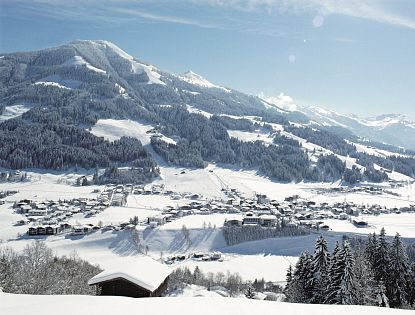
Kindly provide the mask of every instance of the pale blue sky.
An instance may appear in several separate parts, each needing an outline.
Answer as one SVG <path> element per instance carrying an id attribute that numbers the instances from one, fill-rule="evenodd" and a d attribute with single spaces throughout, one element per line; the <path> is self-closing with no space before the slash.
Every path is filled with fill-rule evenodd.
<path id="1" fill-rule="evenodd" d="M 202 75 L 211 81 L 256 95 L 262 93 L 269 97 L 283 93 L 292 97 L 299 103 L 322 106 L 339 112 L 370 116 L 386 113 L 401 113 L 415 118 L 415 1 L 411 0 L 183 0 L 37 0 L 0 0 L 0 52 L 40 49 L 61 44 L 76 39 L 105 39 L 113 42 L 137 58 L 154 64 L 165 70 L 180 73 L 190 69 Z"/>

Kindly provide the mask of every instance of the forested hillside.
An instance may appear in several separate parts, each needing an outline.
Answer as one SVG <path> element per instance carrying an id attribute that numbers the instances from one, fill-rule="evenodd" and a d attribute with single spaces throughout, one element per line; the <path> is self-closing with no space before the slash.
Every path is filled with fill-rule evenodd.
<path id="1" fill-rule="evenodd" d="M 87 132 L 100 119 L 128 119 L 147 122 L 164 135 L 178 139 L 173 144 L 154 137 L 151 141 L 151 146 L 164 160 L 173 165 L 202 168 L 209 162 L 219 163 L 257 170 L 272 179 L 285 182 L 298 181 L 330 181 L 341 180 L 353 184 L 363 180 L 381 182 L 388 179 L 387 171 L 396 171 L 411 177 L 415 176 L 415 160 L 411 157 L 396 156 L 380 157 L 357 151 L 355 146 L 347 141 L 334 130 L 311 126 L 306 116 L 298 112 L 287 112 L 256 97 L 213 84 L 194 74 L 189 77 L 173 75 L 132 57 L 111 43 L 104 41 L 76 41 L 66 45 L 34 52 L 6 54 L 0 60 L 0 110 L 5 111 L 8 107 L 19 106 L 22 112 L 14 117 L 7 116 L 0 124 L 0 138 L 3 144 L 0 154 L 0 165 L 9 168 L 41 168 L 64 169 L 77 166 L 85 168 L 110 167 L 117 164 L 130 165 L 147 165 L 154 170 L 155 162 L 138 139 L 124 138 L 110 143 Z M 272 143 L 242 141 L 230 136 L 228 130 L 251 132 L 258 131 L 273 137 Z M 316 154 L 304 148 L 294 136 L 329 150 L 330 154 Z M 349 156 L 355 158 L 360 167 L 347 168 L 340 156 Z M 188 106 L 211 113 L 209 117 L 189 112 Z M 275 124 L 293 137 L 285 136 L 273 130 Z"/>

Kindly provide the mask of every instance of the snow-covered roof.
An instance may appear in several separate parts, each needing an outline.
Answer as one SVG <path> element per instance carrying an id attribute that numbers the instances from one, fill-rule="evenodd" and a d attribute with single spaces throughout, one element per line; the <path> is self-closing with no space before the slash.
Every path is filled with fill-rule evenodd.
<path id="1" fill-rule="evenodd" d="M 117 264 L 117 268 L 106 269 L 89 280 L 87 284 L 92 285 L 120 278 L 127 280 L 149 291 L 153 292 L 162 284 L 172 271 L 170 268 L 146 256 L 143 256 L 133 260 L 123 263 Z"/>
<path id="2" fill-rule="evenodd" d="M 274 215 L 270 215 L 264 214 L 265 215 L 261 215 L 260 218 L 266 220 L 275 220 L 278 218 Z"/>

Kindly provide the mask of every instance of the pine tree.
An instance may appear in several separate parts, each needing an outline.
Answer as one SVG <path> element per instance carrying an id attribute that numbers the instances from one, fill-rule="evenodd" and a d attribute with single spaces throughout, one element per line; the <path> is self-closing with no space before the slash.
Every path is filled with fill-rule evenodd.
<path id="1" fill-rule="evenodd" d="M 387 290 L 389 301 L 390 306 L 396 308 L 402 307 L 402 306 L 407 304 L 408 298 L 408 287 L 407 287 L 409 279 L 409 263 L 404 244 L 402 242 L 399 233 L 397 233 L 394 238 L 390 247 L 390 252 L 389 256 L 390 258 L 389 271 L 390 275 Z"/>
<path id="2" fill-rule="evenodd" d="M 337 295 L 341 285 L 341 275 L 342 263 L 341 250 L 340 246 L 337 241 L 336 244 L 331 255 L 328 273 L 329 280 L 329 284 L 326 293 L 326 297 L 324 303 L 329 304 L 340 304 L 340 302 Z"/>
<path id="3" fill-rule="evenodd" d="M 376 288 L 377 284 L 373 276 L 373 272 L 370 264 L 367 258 L 367 252 L 363 250 L 358 246 L 354 252 L 354 258 L 355 262 L 354 267 L 354 272 L 356 280 L 357 292 L 357 304 L 362 305 L 376 305 Z"/>
<path id="4" fill-rule="evenodd" d="M 313 269 L 312 270 L 313 277 L 312 288 L 313 292 L 312 303 L 323 303 L 325 296 L 325 291 L 327 290 L 328 278 L 328 263 L 329 263 L 327 243 L 322 234 L 316 241 L 314 254 L 312 264 Z"/>
<path id="5" fill-rule="evenodd" d="M 287 300 L 290 300 L 293 295 L 293 269 L 291 264 L 290 264 L 287 270 L 286 279 L 286 285 L 283 292 L 287 298 Z"/>
<path id="6" fill-rule="evenodd" d="M 376 256 L 378 244 L 378 241 L 375 233 L 371 234 L 369 234 L 368 237 L 365 250 L 365 255 L 367 260 L 373 269 L 376 263 Z"/>
<path id="7" fill-rule="evenodd" d="M 312 285 L 312 256 L 307 252 L 303 252 L 299 258 L 297 262 L 294 270 L 292 274 L 292 279 L 286 290 L 286 294 L 288 301 L 292 302 L 301 303 L 310 303 L 312 296 L 311 283 Z"/>
<path id="8" fill-rule="evenodd" d="M 347 241 L 343 245 L 343 251 L 342 249 L 343 256 L 344 268 L 342 276 L 342 280 L 339 294 L 341 298 L 341 304 L 346 305 L 352 305 L 357 304 L 357 289 L 355 276 L 354 271 L 354 261 L 350 245 Z"/>
<path id="9" fill-rule="evenodd" d="M 376 288 L 376 305 L 380 307 L 384 307 L 389 308 L 389 301 L 386 295 L 386 289 L 382 281 L 380 281 Z"/>
<path id="10" fill-rule="evenodd" d="M 409 277 L 408 282 L 408 286 L 409 290 L 408 295 L 408 300 L 409 304 L 413 306 L 415 309 L 415 263 L 413 263 L 411 268 Z"/>
<path id="11" fill-rule="evenodd" d="M 382 281 L 388 284 L 390 259 L 389 258 L 389 245 L 386 239 L 386 233 L 384 228 L 382 228 L 376 246 L 376 251 L 374 257 L 373 267 L 375 280 L 379 282 Z"/>

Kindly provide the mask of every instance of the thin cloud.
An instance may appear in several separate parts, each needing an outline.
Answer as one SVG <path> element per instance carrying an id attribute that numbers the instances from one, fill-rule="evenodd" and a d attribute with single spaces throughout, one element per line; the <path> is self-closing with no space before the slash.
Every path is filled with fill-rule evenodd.
<path id="1" fill-rule="evenodd" d="M 213 24 L 203 23 L 193 20 L 184 18 L 155 14 L 136 9 L 111 8 L 110 11 L 123 14 L 127 14 L 133 16 L 139 17 L 145 19 L 156 21 L 169 23 L 189 25 L 198 27 L 203 28 L 226 29 L 226 28 L 222 26 L 217 24 Z"/>
<path id="2" fill-rule="evenodd" d="M 381 6 L 386 0 L 294 0 L 191 0 L 194 3 L 232 8 L 245 11 L 262 11 L 271 14 L 282 14 L 287 13 L 298 14 L 306 12 L 310 12 L 322 15 L 341 15 L 370 20 L 374 21 L 408 28 L 415 29 L 415 20 L 391 12 Z"/>
<path id="3" fill-rule="evenodd" d="M 313 15 L 314 19 L 310 23 L 315 27 L 324 27 L 324 16 L 339 15 L 364 19 L 409 28 L 415 30 L 415 20 L 391 12 L 381 5 L 392 0 L 150 0 L 64 0 L 0 0 L 0 2 L 18 6 L 35 14 L 59 18 L 80 19 L 101 22 L 115 22 L 120 23 L 136 18 L 146 21 L 187 25 L 204 28 L 254 33 L 277 37 L 286 36 L 288 31 L 285 26 L 276 24 L 278 19 L 273 19 L 274 16 L 293 15 Z M 213 8 L 212 14 L 219 6 L 221 15 L 210 14 L 195 16 L 191 16 L 182 9 L 193 5 L 195 10 Z M 236 15 L 238 11 L 244 12 L 243 16 Z M 259 23 L 266 20 L 264 26 Z M 292 29 L 289 30 L 292 36 Z M 229 13 L 229 18 L 225 13 Z"/>
<path id="4" fill-rule="evenodd" d="M 344 43 L 353 43 L 356 41 L 350 38 L 342 37 L 336 37 L 332 39 L 334 40 L 333 41 Z"/>

